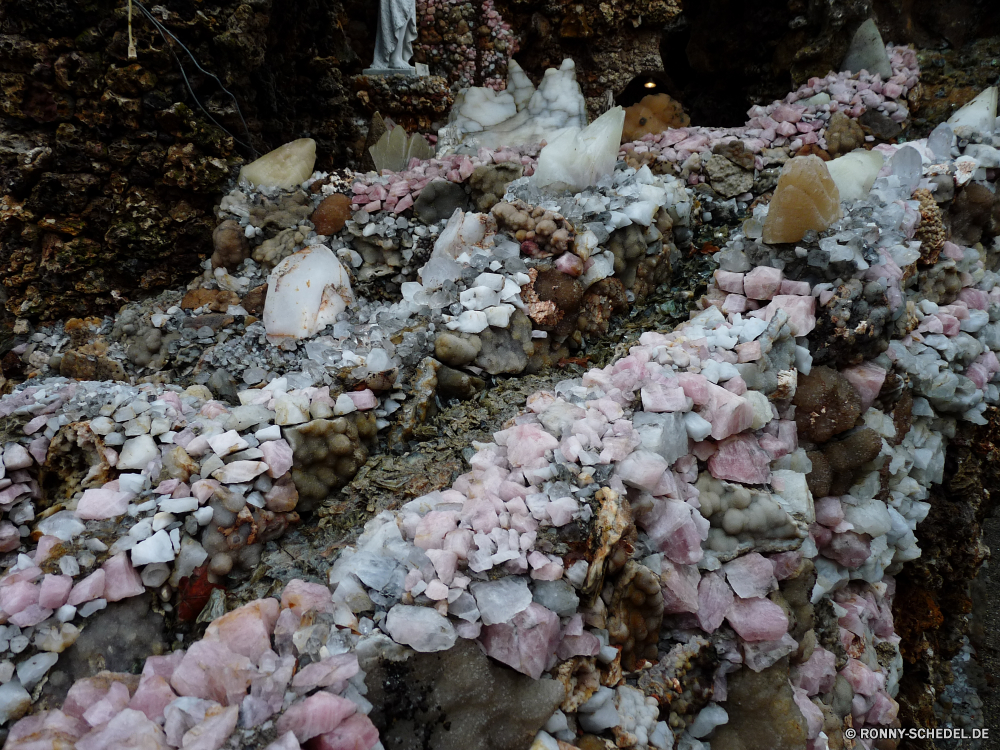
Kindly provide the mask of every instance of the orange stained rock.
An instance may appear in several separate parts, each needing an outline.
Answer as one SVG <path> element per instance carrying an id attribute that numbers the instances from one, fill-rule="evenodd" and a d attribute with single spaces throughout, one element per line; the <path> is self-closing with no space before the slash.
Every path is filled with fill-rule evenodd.
<path id="1" fill-rule="evenodd" d="M 644 135 L 660 133 L 670 128 L 684 127 L 690 124 L 690 118 L 683 110 L 680 103 L 672 99 L 669 95 L 663 93 L 645 96 L 639 103 L 626 108 L 622 140 L 625 143 L 641 139 Z"/>
<path id="2" fill-rule="evenodd" d="M 815 155 L 791 158 L 784 166 L 773 194 L 763 229 L 763 241 L 769 244 L 798 242 L 808 230 L 824 231 L 841 216 L 839 192 L 823 160 Z"/>

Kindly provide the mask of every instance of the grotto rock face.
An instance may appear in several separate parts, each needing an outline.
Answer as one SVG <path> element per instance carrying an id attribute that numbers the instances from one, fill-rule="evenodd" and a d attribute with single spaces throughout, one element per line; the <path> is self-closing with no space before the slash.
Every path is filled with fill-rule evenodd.
<path id="1" fill-rule="evenodd" d="M 250 145 L 261 154 L 307 130 L 317 140 L 322 158 L 342 162 L 355 156 L 355 127 L 342 80 L 366 53 L 365 13 L 353 13 L 357 21 L 340 23 L 346 7 L 340 3 L 293 8 L 287 4 L 223 2 L 203 16 L 171 2 L 156 19 L 190 49 L 202 67 L 219 77 L 233 94 L 251 131 L 247 132 L 232 99 L 211 79 L 197 75 L 195 66 L 179 47 L 174 48 L 202 103 L 232 136 L 222 133 L 190 98 L 173 53 L 147 18 L 135 8 L 133 22 L 138 59 L 127 58 L 127 28 L 121 3 L 104 0 L 84 6 L 58 1 L 41 6 L 16 0 L 0 7 L 0 71 L 4 93 L 0 111 L 0 273 L 8 315 L 44 319 L 106 312 L 141 294 L 187 282 L 202 257 L 212 254 L 213 205 L 236 165 L 253 157 Z M 357 51 L 347 42 L 348 33 L 360 41 Z"/>

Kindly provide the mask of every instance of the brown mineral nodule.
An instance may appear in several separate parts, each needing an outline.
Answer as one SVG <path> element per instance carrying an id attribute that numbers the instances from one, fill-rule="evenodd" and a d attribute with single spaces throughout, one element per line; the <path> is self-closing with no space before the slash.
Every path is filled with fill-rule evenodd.
<path id="1" fill-rule="evenodd" d="M 248 242 L 243 228 L 235 220 L 226 220 L 219 224 L 214 231 L 213 236 L 214 251 L 211 259 L 213 268 L 224 267 L 230 271 L 235 271 L 239 266 L 250 254 Z"/>
<path id="2" fill-rule="evenodd" d="M 331 236 L 342 230 L 350 216 L 351 202 L 348 196 L 341 194 L 333 194 L 324 199 L 310 216 L 310 220 L 314 224 L 316 233 L 320 235 Z"/>
<path id="3" fill-rule="evenodd" d="M 185 310 L 196 310 L 208 304 L 210 310 L 217 312 L 226 312 L 229 306 L 240 304 L 240 299 L 237 294 L 229 290 L 197 288 L 187 292 L 181 302 L 181 308 Z"/>
<path id="4" fill-rule="evenodd" d="M 798 242 L 808 230 L 824 231 L 840 216 L 840 199 L 839 192 L 823 160 L 814 155 L 791 158 L 783 167 L 771 201 L 763 229 L 763 240 L 769 244 Z"/>
<path id="5" fill-rule="evenodd" d="M 860 397 L 855 389 L 843 375 L 828 367 L 821 366 L 813 368 L 808 376 L 799 376 L 794 402 L 796 409 L 795 417 L 799 435 L 812 442 L 823 443 L 832 437 L 853 427 L 861 409 Z"/>
<path id="6" fill-rule="evenodd" d="M 672 99 L 669 95 L 663 93 L 645 96 L 639 103 L 626 108 L 622 140 L 626 142 L 638 140 L 648 134 L 658 134 L 670 128 L 684 127 L 690 124 L 690 117 L 684 112 L 680 103 Z"/>
<path id="7" fill-rule="evenodd" d="M 862 148 L 865 143 L 865 134 L 858 122 L 839 111 L 832 114 L 826 133 L 826 138 L 829 154 L 834 157 L 849 153 L 857 148 Z"/>

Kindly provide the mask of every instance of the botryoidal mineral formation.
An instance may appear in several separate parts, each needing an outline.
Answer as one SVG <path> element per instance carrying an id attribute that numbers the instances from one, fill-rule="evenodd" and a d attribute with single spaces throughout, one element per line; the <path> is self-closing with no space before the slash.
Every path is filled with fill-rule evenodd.
<path id="1" fill-rule="evenodd" d="M 223 404 L 203 385 L 87 383 L 42 376 L 4 397 L 0 543 L 8 567 L 0 581 L 0 718 L 11 723 L 6 748 L 375 748 L 400 746 L 419 723 L 427 747 L 469 746 L 486 731 L 498 695 L 511 706 L 500 731 L 506 746 L 550 750 L 576 748 L 843 748 L 846 729 L 894 725 L 903 663 L 891 610 L 898 571 L 921 555 L 918 538 L 931 486 L 942 481 L 946 446 L 961 422 L 981 424 L 1000 399 L 1000 245 L 985 231 L 992 212 L 968 210 L 970 202 L 991 205 L 1000 156 L 995 91 L 921 141 L 846 154 L 828 164 L 810 155 L 787 161 L 769 204 L 759 200 L 716 257 L 720 267 L 692 319 L 670 332 L 648 331 L 616 361 L 537 393 L 486 443 L 474 443 L 468 471 L 447 487 L 375 516 L 320 581 L 291 580 L 278 597 L 256 600 L 214 618 L 202 638 L 146 659 L 140 675 L 106 672 L 74 682 L 61 706 L 26 715 L 52 669 L 99 609 L 153 589 L 166 601 L 185 578 L 217 585 L 256 567 L 263 547 L 351 479 L 385 430 L 420 397 L 403 391 L 402 370 L 450 372 L 469 389 L 479 374 L 524 372 L 535 353 L 580 346 L 611 317 L 667 279 L 675 231 L 690 225 L 697 196 L 678 178 L 619 163 L 577 193 L 545 192 L 530 175 L 546 155 L 504 146 L 410 165 L 409 176 L 307 177 L 300 192 L 247 186 L 222 200 L 226 242 L 193 290 L 205 295 L 194 326 L 181 306 L 133 311 L 126 324 L 147 343 L 147 365 L 172 336 L 239 370 L 245 388 Z M 429 673 L 437 707 L 393 714 L 393 676 Z M 452 190 L 492 163 L 493 201 L 478 213 Z M 322 235 L 306 217 L 335 194 L 356 207 Z M 411 225 L 400 206 L 428 173 L 445 176 L 418 187 L 432 219 Z M 39 374 L 54 365 L 65 331 L 35 341 Z M 262 323 L 246 309 L 246 293 L 269 272 Z M 207 316 L 216 314 L 244 321 L 220 341 Z M 385 299 L 368 299 L 365 283 L 380 278 L 394 285 Z M 257 236 L 269 217 L 288 234 L 279 242 Z M 952 212 L 950 239 L 941 212 Z"/>

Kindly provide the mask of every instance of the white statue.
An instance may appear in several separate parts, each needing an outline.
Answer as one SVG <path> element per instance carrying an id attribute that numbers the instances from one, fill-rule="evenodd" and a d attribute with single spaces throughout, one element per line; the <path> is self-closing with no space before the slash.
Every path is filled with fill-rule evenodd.
<path id="1" fill-rule="evenodd" d="M 412 45 L 417 37 L 415 0 L 381 0 L 379 24 L 376 40 L 374 60 L 371 68 L 364 72 L 368 74 L 407 73 L 414 74 L 415 68 L 408 63 L 413 54 Z"/>

